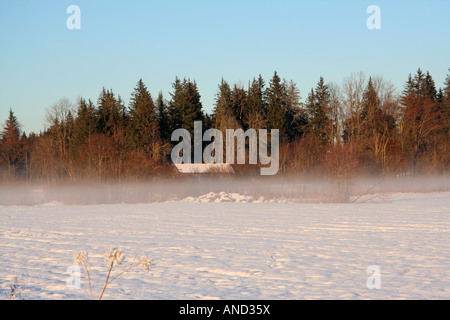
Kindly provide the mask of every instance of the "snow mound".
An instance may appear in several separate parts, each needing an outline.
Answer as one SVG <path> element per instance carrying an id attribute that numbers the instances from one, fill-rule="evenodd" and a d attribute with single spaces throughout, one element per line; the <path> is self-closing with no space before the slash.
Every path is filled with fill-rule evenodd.
<path id="1" fill-rule="evenodd" d="M 273 200 L 275 199 L 268 200 L 261 196 L 258 199 L 252 196 L 248 196 L 237 193 L 233 193 L 221 192 L 217 193 L 213 192 L 208 192 L 210 193 L 197 197 L 188 197 L 183 199 L 182 201 L 187 202 L 225 202 L 248 203 L 255 203 L 278 202 L 286 202 L 282 200 Z"/>
<path id="2" fill-rule="evenodd" d="M 38 206 L 47 207 L 63 206 L 66 205 L 62 202 L 58 201 L 49 201 L 51 202 L 46 202 L 39 204 L 38 205 Z"/>
<path id="3" fill-rule="evenodd" d="M 249 196 L 242 195 L 237 193 L 230 193 L 222 192 L 218 193 L 210 192 L 209 193 L 198 197 L 188 197 L 182 200 L 182 201 L 189 202 L 254 202 L 253 197 Z"/>

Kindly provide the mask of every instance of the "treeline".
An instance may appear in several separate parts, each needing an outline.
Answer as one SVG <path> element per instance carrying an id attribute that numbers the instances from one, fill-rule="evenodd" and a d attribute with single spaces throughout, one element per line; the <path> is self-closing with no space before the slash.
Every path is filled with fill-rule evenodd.
<path id="1" fill-rule="evenodd" d="M 303 102 L 296 82 L 283 79 L 275 72 L 268 83 L 260 76 L 252 80 L 246 85 L 231 85 L 223 78 L 218 87 L 212 114 L 204 112 L 196 82 L 189 79 L 175 79 L 169 99 L 165 99 L 161 92 L 154 98 L 142 80 L 138 81 L 127 106 L 119 95 L 103 88 L 96 103 L 81 97 L 75 106 L 68 99 L 61 99 L 47 110 L 45 130 L 39 134 L 22 132 L 20 125 L 11 108 L 0 135 L 0 173 L 2 182 L 24 181 L 34 183 L 49 183 L 90 180 L 97 181 L 133 181 L 165 176 L 174 176 L 175 172 L 170 163 L 170 153 L 174 142 L 170 141 L 171 133 L 179 127 L 193 131 L 194 121 L 203 121 L 203 129 L 216 128 L 224 132 L 228 129 L 280 129 L 280 175 L 331 175 L 345 177 L 355 174 L 444 174 L 448 172 L 450 155 L 450 72 L 442 87 L 438 89 L 431 75 L 419 69 L 414 75 L 409 75 L 401 94 L 397 94 L 393 85 L 381 77 L 366 77 L 362 72 L 345 78 L 342 85 L 326 83 L 322 76 Z M 255 165 L 241 165 L 235 168 L 239 175 L 255 173 Z"/>

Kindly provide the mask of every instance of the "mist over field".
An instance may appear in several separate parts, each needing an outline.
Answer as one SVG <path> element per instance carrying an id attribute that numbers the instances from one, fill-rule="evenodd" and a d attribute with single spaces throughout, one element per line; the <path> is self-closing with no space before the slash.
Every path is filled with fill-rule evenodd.
<path id="1" fill-rule="evenodd" d="M 0 186 L 0 205 L 36 205 L 44 203 L 57 202 L 69 205 L 84 204 L 154 203 L 196 198 L 212 193 L 218 193 L 238 194 L 245 197 L 241 201 L 252 202 L 288 202 L 297 203 L 320 202 L 339 203 L 346 202 L 381 201 L 384 195 L 391 193 L 422 193 L 450 191 L 450 177 L 446 176 L 417 176 L 411 177 L 407 176 L 382 178 L 378 177 L 355 178 L 350 181 L 345 180 L 318 178 L 281 178 L 253 176 L 249 177 L 237 177 L 229 176 L 221 177 L 188 175 L 174 179 L 156 180 L 145 183 L 140 182 L 132 183 L 77 183 L 50 185 L 33 185 L 17 184 Z M 232 199 L 222 199 L 222 201 L 235 201 Z"/>

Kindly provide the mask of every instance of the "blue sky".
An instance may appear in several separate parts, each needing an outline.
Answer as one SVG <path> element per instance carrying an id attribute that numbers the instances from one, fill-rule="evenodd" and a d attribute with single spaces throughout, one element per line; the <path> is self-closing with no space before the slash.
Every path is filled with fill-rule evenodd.
<path id="1" fill-rule="evenodd" d="M 344 78 L 354 72 L 362 71 L 368 75 L 381 75 L 401 90 L 408 76 L 419 68 L 430 71 L 438 87 L 442 86 L 450 64 L 450 0 L 422 1 L 305 1 L 229 0 L 225 1 L 169 0 L 139 1 L 83 0 L 61 1 L 0 0 L 0 122 L 5 120 L 11 107 L 27 132 L 38 132 L 44 128 L 45 110 L 61 98 L 66 97 L 75 103 L 79 96 L 96 101 L 102 88 L 112 89 L 127 103 L 138 80 L 142 78 L 155 99 L 160 90 L 168 100 L 174 76 L 190 78 L 197 81 L 205 111 L 212 111 L 217 87 L 222 77 L 231 83 L 247 84 L 249 80 L 261 74 L 268 83 L 275 69 L 281 77 L 294 80 L 300 89 L 303 101 L 322 75 L 327 82 L 341 84 Z M 81 30 L 70 30 L 66 27 L 67 7 L 74 4 L 81 8 Z M 367 7 L 374 4 L 381 8 L 381 30 L 370 30 L 366 27 Z"/>

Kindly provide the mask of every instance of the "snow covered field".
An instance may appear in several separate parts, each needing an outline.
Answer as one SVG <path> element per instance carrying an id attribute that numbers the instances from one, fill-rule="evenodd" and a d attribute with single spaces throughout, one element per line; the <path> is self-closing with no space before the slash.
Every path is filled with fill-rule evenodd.
<path id="1" fill-rule="evenodd" d="M 97 298 L 108 272 L 102 255 L 111 247 L 122 248 L 126 257 L 125 267 L 136 256 L 148 255 L 153 261 L 149 273 L 137 267 L 116 280 L 106 291 L 103 299 L 450 299 L 450 192 L 432 193 L 392 193 L 375 202 L 343 204 L 323 203 L 283 203 L 256 201 L 224 194 L 211 194 L 185 200 L 158 203 L 71 205 L 53 202 L 30 206 L 0 205 L 0 299 L 8 299 L 10 281 L 16 276 L 18 284 L 25 287 L 21 294 L 23 299 L 90 299 L 86 274 L 82 272 L 81 289 L 68 289 L 66 282 L 68 278 L 67 268 L 73 264 L 73 254 L 80 250 L 87 250 L 92 264 L 91 274 L 94 294 Z M 373 265 L 380 267 L 380 289 L 367 289 L 367 268 Z"/>

